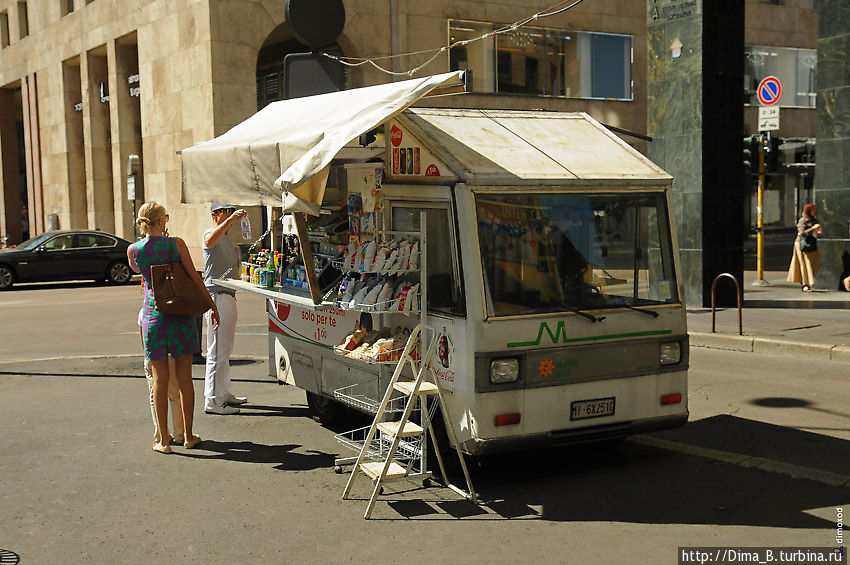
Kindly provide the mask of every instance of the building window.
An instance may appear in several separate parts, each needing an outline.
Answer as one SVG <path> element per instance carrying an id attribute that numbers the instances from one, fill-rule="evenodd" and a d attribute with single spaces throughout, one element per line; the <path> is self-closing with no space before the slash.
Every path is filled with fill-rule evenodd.
<path id="1" fill-rule="evenodd" d="M 469 69 L 473 71 L 473 91 L 544 96 L 601 99 L 633 100 L 632 68 L 633 60 L 633 38 L 629 35 L 571 31 L 547 28 L 523 27 L 512 32 L 489 37 L 452 48 L 449 57 L 451 70 Z M 496 24 L 456 20 L 449 20 L 449 43 L 476 39 L 500 27 Z"/>
<path id="2" fill-rule="evenodd" d="M 794 107 L 815 108 L 816 94 L 817 51 L 813 49 L 761 46 L 745 46 L 745 74 L 744 78 L 745 102 L 750 105 L 759 105 L 757 90 L 758 85 L 766 76 L 775 76 L 781 81 L 782 91 L 778 104 L 781 107 Z"/>
<path id="3" fill-rule="evenodd" d="M 62 16 L 68 15 L 74 11 L 74 0 L 60 0 L 60 8 Z"/>
<path id="4" fill-rule="evenodd" d="M 27 6 L 27 2 L 23 1 L 18 2 L 18 13 L 19 29 L 19 33 L 20 39 L 29 35 L 28 12 Z"/>
<path id="5" fill-rule="evenodd" d="M 8 14 L 5 10 L 4 12 L 0 12 L 0 48 L 4 48 L 10 45 L 9 25 Z"/>

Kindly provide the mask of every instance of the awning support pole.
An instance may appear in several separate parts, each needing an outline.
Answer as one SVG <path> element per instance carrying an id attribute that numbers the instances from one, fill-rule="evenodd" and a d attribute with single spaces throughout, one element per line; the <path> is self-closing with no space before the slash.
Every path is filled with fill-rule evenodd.
<path id="1" fill-rule="evenodd" d="M 304 266 L 306 271 L 307 280 L 311 298 L 316 305 L 322 303 L 322 297 L 315 270 L 315 263 L 310 243 L 306 226 L 306 218 L 305 213 L 299 212 L 294 212 L 294 218 Z"/>

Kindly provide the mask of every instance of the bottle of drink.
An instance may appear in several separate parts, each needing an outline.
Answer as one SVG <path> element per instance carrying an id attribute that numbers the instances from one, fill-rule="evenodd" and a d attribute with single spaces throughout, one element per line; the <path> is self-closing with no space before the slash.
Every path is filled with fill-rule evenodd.
<path id="1" fill-rule="evenodd" d="M 275 274 L 276 270 L 275 268 L 274 253 L 270 252 L 266 263 L 265 268 L 267 272 L 268 281 L 266 287 L 270 288 L 274 287 L 275 283 Z"/>
<path id="2" fill-rule="evenodd" d="M 243 240 L 251 240 L 251 228 L 250 221 L 247 215 L 241 219 L 241 231 Z"/>

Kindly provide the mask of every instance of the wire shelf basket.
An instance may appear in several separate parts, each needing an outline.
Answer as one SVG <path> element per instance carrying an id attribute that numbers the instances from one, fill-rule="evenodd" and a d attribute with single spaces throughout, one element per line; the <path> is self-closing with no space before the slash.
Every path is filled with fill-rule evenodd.
<path id="1" fill-rule="evenodd" d="M 347 386 L 334 390 L 333 396 L 337 401 L 350 407 L 366 413 L 373 414 L 377 413 L 379 407 L 381 402 L 381 398 L 376 398 L 379 394 L 376 379 Z M 388 414 L 401 414 L 404 410 L 405 396 L 399 395 L 390 399 L 384 412 Z"/>
<path id="2" fill-rule="evenodd" d="M 396 460 L 418 463 L 421 455 L 422 441 L 421 437 L 407 438 L 400 440 L 394 458 Z M 378 429 L 374 435 L 366 454 L 366 459 L 379 461 L 385 460 L 392 445 L 393 438 L 382 434 Z M 371 426 L 360 428 L 334 435 L 335 440 L 343 446 L 358 452 L 362 449 Z"/>

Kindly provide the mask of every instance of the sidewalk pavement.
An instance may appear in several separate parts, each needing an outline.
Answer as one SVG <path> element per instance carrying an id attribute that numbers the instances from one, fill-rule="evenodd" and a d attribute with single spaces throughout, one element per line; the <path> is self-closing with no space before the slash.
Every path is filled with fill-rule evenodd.
<path id="1" fill-rule="evenodd" d="M 738 312 L 736 307 L 717 308 L 715 315 L 715 332 L 712 332 L 712 319 L 711 308 L 689 307 L 687 316 L 691 347 L 703 347 L 728 350 L 802 356 L 823 360 L 831 360 L 850 363 L 850 293 L 829 289 L 816 288 L 810 293 L 802 292 L 799 284 L 786 282 L 786 272 L 775 271 L 765 272 L 763 280 L 769 282 L 769 286 L 754 286 L 757 276 L 756 271 L 744 271 L 742 321 L 743 335 L 738 335 Z M 730 279 L 718 281 L 718 285 L 733 285 Z"/>

